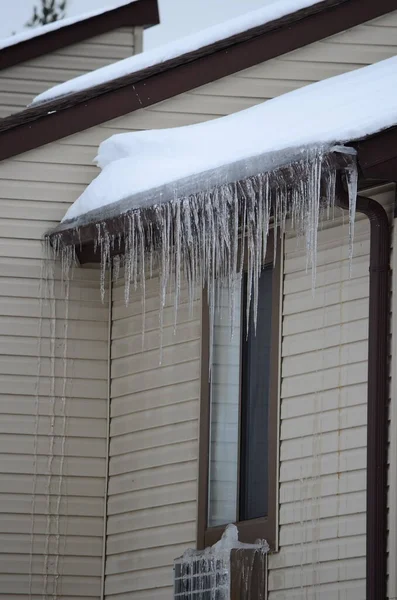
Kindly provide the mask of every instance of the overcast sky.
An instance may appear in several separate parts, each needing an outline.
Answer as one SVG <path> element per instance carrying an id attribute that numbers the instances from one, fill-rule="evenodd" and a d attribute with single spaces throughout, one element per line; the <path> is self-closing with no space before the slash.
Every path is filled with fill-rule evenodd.
<path id="1" fill-rule="evenodd" d="M 273 2 L 278 0 L 159 0 L 161 25 L 149 29 L 145 34 L 145 50 L 154 47 L 220 22 Z M 0 0 L 0 37 L 7 37 L 14 32 L 24 31 L 24 25 L 31 16 L 34 4 L 40 5 L 40 0 Z M 67 16 L 72 16 L 108 5 L 112 5 L 113 1 L 99 0 L 67 0 Z"/>

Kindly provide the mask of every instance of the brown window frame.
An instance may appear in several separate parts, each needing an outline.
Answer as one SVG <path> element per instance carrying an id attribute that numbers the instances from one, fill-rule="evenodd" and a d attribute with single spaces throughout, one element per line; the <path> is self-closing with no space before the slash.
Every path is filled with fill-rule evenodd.
<path id="1" fill-rule="evenodd" d="M 272 293 L 272 322 L 271 337 L 272 355 L 270 367 L 270 382 L 268 424 L 268 471 L 269 475 L 268 498 L 268 516 L 260 518 L 236 522 L 239 530 L 239 540 L 246 543 L 253 543 L 258 539 L 266 539 L 272 551 L 277 548 L 278 482 L 278 428 L 280 361 L 280 334 L 281 318 L 280 311 L 282 278 L 281 273 L 282 252 L 281 248 L 282 242 L 278 240 L 275 261 L 274 254 L 273 231 L 269 235 L 267 253 L 264 265 L 273 264 Z M 209 310 L 205 295 L 203 293 L 202 320 L 201 392 L 200 413 L 199 446 L 198 509 L 197 528 L 197 548 L 202 549 L 212 545 L 220 539 L 227 525 L 207 527 L 210 426 L 210 405 L 209 342 Z"/>

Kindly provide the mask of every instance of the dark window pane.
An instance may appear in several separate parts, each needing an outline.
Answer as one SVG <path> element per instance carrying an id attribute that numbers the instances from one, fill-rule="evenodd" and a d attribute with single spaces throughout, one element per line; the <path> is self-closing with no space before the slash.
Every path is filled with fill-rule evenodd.
<path id="1" fill-rule="evenodd" d="M 262 270 L 259 282 L 259 296 L 256 335 L 251 314 L 248 339 L 245 324 L 242 345 L 242 386 L 241 409 L 241 445 L 240 468 L 240 500 L 239 504 L 240 520 L 246 520 L 266 516 L 268 509 L 268 417 L 271 339 L 272 291 L 272 267 L 267 267 Z"/>

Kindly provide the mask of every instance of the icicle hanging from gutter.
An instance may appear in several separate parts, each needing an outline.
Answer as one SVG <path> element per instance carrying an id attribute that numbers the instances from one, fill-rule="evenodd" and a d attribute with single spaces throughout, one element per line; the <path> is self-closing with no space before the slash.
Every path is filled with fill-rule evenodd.
<path id="1" fill-rule="evenodd" d="M 357 170 L 354 150 L 342 147 L 329 148 L 317 147 L 300 151 L 299 160 L 267 172 L 252 175 L 202 191 L 172 198 L 149 206 L 146 202 L 138 205 L 131 199 L 129 208 L 119 215 L 96 221 L 86 216 L 84 221 L 63 224 L 55 231 L 47 235 L 46 240 L 56 258 L 61 259 L 66 274 L 87 241 L 94 242 L 94 251 L 100 254 L 101 270 L 101 293 L 104 298 L 105 271 L 113 261 L 116 272 L 121 261 L 125 275 L 125 303 L 129 302 L 131 287 L 141 289 L 144 307 L 146 278 L 154 272 L 159 273 L 161 306 L 160 323 L 162 328 L 162 310 L 165 305 L 167 290 L 171 289 L 175 298 L 175 313 L 178 309 L 182 275 L 187 280 L 191 304 L 197 288 L 207 288 L 209 303 L 213 315 L 216 283 L 223 282 L 230 291 L 232 305 L 234 289 L 244 270 L 248 270 L 247 305 L 248 311 L 253 297 L 254 317 L 256 321 L 259 276 L 266 254 L 267 238 L 271 225 L 283 235 L 288 226 L 306 241 L 307 267 L 311 269 L 313 289 L 315 285 L 318 230 L 320 219 L 330 213 L 335 201 L 335 188 L 337 172 L 344 173 L 349 193 L 350 211 L 350 234 L 352 243 L 357 187 Z"/>

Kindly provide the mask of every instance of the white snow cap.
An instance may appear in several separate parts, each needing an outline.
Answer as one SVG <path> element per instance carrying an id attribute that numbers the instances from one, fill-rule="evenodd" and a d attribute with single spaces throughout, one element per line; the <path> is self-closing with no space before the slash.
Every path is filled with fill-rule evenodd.
<path id="1" fill-rule="evenodd" d="M 80 22 L 102 14 L 131 3 L 137 0 L 113 0 L 113 2 L 109 2 L 106 7 L 92 11 L 83 13 L 76 16 L 62 19 L 39 27 L 31 28 L 28 30 L 0 40 L 0 50 L 43 35 L 52 31 L 55 31 L 78 22 Z"/>
<path id="2" fill-rule="evenodd" d="M 128 75 L 178 57 L 206 46 L 261 25 L 268 23 L 304 8 L 318 4 L 321 0 L 274 0 L 271 4 L 203 30 L 199 32 L 164 45 L 160 47 L 120 61 L 75 78 L 53 87 L 35 97 L 31 105 L 33 105 L 72 93 L 82 91 L 103 83 L 108 82 L 123 76 Z"/>
<path id="3" fill-rule="evenodd" d="M 397 124 L 397 56 L 373 65 L 307 86 L 235 114 L 199 124 L 171 129 L 152 130 L 116 135 L 101 143 L 96 161 L 103 170 L 69 209 L 62 221 L 74 219 L 88 212 L 170 183 L 193 176 L 205 190 L 208 184 L 205 172 L 240 161 L 277 153 L 279 164 L 289 162 L 305 147 L 344 143 L 370 135 Z"/>

